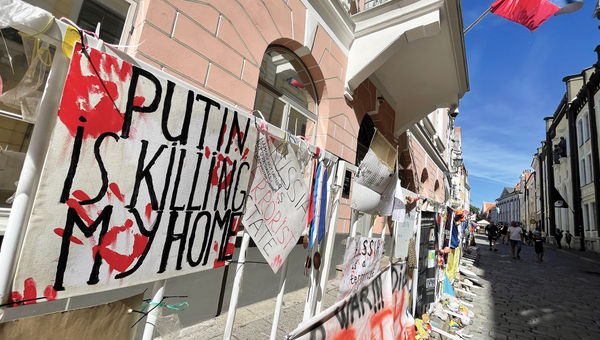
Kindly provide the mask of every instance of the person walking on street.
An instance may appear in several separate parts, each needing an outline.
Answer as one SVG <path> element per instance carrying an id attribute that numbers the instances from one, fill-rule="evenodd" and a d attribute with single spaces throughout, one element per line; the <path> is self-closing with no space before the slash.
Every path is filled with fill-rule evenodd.
<path id="1" fill-rule="evenodd" d="M 523 242 L 523 231 L 521 227 L 517 226 L 516 222 L 512 221 L 507 234 L 510 242 L 511 248 L 511 252 L 513 259 L 520 259 L 521 245 L 522 240 Z M 516 255 L 515 254 L 515 248 L 517 248 Z"/>
<path id="2" fill-rule="evenodd" d="M 491 252 L 492 250 L 497 251 L 496 246 L 496 241 L 498 234 L 499 231 L 497 227 L 492 220 L 489 225 L 485 228 L 488 238 L 489 242 L 490 250 Z"/>
<path id="3" fill-rule="evenodd" d="M 544 241 L 542 238 L 542 234 L 541 232 L 536 230 L 537 231 L 533 232 L 534 238 L 534 249 L 537 256 L 537 262 L 539 263 L 543 262 L 543 245 Z"/>
<path id="4" fill-rule="evenodd" d="M 561 240 L 562 240 L 563 232 L 559 229 L 557 228 L 555 232 L 555 236 L 557 243 L 557 247 L 560 249 L 562 249 Z"/>
<path id="5" fill-rule="evenodd" d="M 506 225 L 502 224 L 500 228 L 499 232 L 501 239 L 503 245 L 509 242 L 506 240 L 506 236 L 508 227 Z"/>
<path id="6" fill-rule="evenodd" d="M 572 235 L 568 229 L 565 233 L 565 240 L 569 248 L 570 249 L 571 249 L 571 245 L 570 244 L 572 239 Z"/>

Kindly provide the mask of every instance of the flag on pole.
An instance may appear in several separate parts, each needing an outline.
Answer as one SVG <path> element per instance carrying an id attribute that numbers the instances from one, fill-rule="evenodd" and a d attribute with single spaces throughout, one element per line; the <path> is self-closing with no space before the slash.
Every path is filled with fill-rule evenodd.
<path id="1" fill-rule="evenodd" d="M 491 6 L 491 12 L 495 14 L 522 25 L 528 28 L 532 32 L 536 29 L 552 15 L 556 15 L 570 13 L 580 9 L 583 5 L 583 1 L 569 0 L 496 0 Z"/>

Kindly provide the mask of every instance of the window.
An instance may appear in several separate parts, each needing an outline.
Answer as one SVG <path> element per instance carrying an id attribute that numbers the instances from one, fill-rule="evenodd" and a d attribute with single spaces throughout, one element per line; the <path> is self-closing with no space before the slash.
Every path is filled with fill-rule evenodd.
<path id="1" fill-rule="evenodd" d="M 589 121 L 589 117 L 587 113 L 583 118 L 583 140 L 584 142 L 588 140 L 590 138 Z"/>
<path id="2" fill-rule="evenodd" d="M 590 230 L 595 230 L 597 229 L 596 222 L 596 204 L 597 203 L 593 202 L 588 206 L 590 206 L 589 211 L 589 220 Z"/>
<path id="3" fill-rule="evenodd" d="M 583 207 L 583 224 L 586 231 L 589 231 L 590 229 L 589 216 L 589 208 L 588 204 L 584 204 Z"/>
<path id="4" fill-rule="evenodd" d="M 587 184 L 586 177 L 586 170 L 585 172 L 586 166 L 586 162 L 585 158 L 582 158 L 580 161 L 580 185 L 582 186 Z"/>
<path id="5" fill-rule="evenodd" d="M 588 181 L 588 183 L 592 182 L 592 164 L 591 153 L 587 155 L 586 168 L 586 177 Z"/>
<path id="6" fill-rule="evenodd" d="M 270 47 L 264 55 L 261 66 L 255 102 L 255 108 L 260 111 L 268 122 L 295 135 L 306 136 L 311 141 L 316 131 L 317 109 L 315 89 L 307 69 L 298 57 L 288 50 L 282 47 Z"/>
<path id="7" fill-rule="evenodd" d="M 581 119 L 577 121 L 577 128 L 576 132 L 577 136 L 577 142 L 578 146 L 581 146 L 583 143 L 583 126 L 582 121 Z"/>
<path id="8" fill-rule="evenodd" d="M 34 124 L 27 121 L 35 121 L 35 112 L 43 91 L 50 69 L 50 65 L 44 67 L 32 69 L 28 72 L 39 75 L 25 100 L 9 100 L 7 96 L 0 99 L 0 226 L 6 223 L 6 219 L 12 204 L 11 198 L 14 194 L 25 156 L 30 140 Z M 84 29 L 94 31 L 100 22 L 99 37 L 109 43 L 118 44 L 122 42 L 121 38 L 123 30 L 131 23 L 136 2 L 132 0 L 90 0 L 70 2 L 64 2 L 47 0 L 29 1 L 25 0 L 51 12 L 56 18 L 67 17 L 71 19 Z M 31 52 L 36 41 L 32 38 L 23 38 L 14 28 L 3 28 L 1 32 L 4 39 L 0 44 L 0 74 L 3 84 L 3 94 L 20 86 L 19 84 L 31 66 Z M 48 50 L 48 55 L 53 56 L 55 48 L 51 46 Z M 49 63 L 50 58 L 43 54 L 44 64 Z"/>

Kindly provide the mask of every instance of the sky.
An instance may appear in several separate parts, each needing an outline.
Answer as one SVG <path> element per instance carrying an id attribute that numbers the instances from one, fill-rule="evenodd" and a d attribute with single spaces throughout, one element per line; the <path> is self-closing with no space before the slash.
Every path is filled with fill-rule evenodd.
<path id="1" fill-rule="evenodd" d="M 516 185 L 523 170 L 531 168 L 532 156 L 545 138 L 545 117 L 553 115 L 567 88 L 562 80 L 565 76 L 579 73 L 596 62 L 595 47 L 600 44 L 599 21 L 592 16 L 597 0 L 586 0 L 583 8 L 574 13 L 551 17 L 532 33 L 523 26 L 490 13 L 464 36 L 469 76 L 470 89 L 460 101 L 459 112 L 455 126 L 462 126 L 463 159 L 468 172 L 468 180 L 471 187 L 471 204 L 481 208 L 482 201 L 493 202 L 499 197 L 504 187 Z M 462 0 L 464 27 L 468 26 L 492 4 L 494 0 Z"/>

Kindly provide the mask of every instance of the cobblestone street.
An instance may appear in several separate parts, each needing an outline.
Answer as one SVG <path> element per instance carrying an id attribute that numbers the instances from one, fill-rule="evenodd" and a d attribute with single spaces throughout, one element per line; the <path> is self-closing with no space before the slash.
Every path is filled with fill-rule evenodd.
<path id="1" fill-rule="evenodd" d="M 600 300 L 600 257 L 575 250 L 559 250 L 552 247 L 545 247 L 544 263 L 537 263 L 533 247 L 523 246 L 520 260 L 512 260 L 509 245 L 499 243 L 497 252 L 489 251 L 487 239 L 478 234 L 477 242 L 480 253 L 480 262 L 473 269 L 483 280 L 484 288 L 476 291 L 474 312 L 476 316 L 470 329 L 474 339 L 600 339 L 600 322 L 598 315 Z"/>

